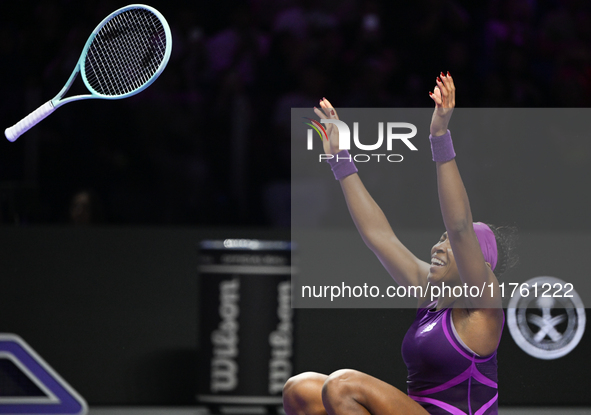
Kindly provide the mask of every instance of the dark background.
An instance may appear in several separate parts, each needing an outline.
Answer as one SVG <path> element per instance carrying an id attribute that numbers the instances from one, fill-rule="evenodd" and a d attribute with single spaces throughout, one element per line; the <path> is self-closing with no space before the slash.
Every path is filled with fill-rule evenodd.
<path id="1" fill-rule="evenodd" d="M 437 72 L 449 70 L 456 81 L 460 107 L 588 107 L 591 102 L 591 16 L 589 3 L 582 0 L 496 1 L 277 1 L 255 0 L 248 2 L 214 1 L 151 1 L 167 18 L 173 32 L 173 55 L 163 75 L 146 92 L 121 102 L 89 101 L 65 105 L 13 144 L 0 139 L 0 314 L 0 331 L 18 333 L 92 404 L 193 404 L 196 349 L 198 344 L 196 252 L 199 239 L 211 237 L 256 237 L 289 239 L 289 226 L 276 211 L 289 209 L 272 190 L 289 183 L 289 107 L 314 107 L 324 95 L 338 107 L 431 107 L 429 96 Z M 8 1 L 0 3 L 0 119 L 5 129 L 54 96 L 65 83 L 92 28 L 125 1 Z M 529 203 L 512 204 L 512 219 L 522 232 L 549 231 L 589 232 L 587 170 L 591 157 L 591 141 L 585 136 L 568 136 L 548 148 L 524 132 L 523 139 L 495 170 L 500 183 L 511 189 L 522 168 L 538 169 L 537 181 L 521 188 L 520 196 Z M 298 369 L 328 372 L 346 366 L 363 370 L 404 389 L 405 370 L 399 352 L 403 334 L 412 320 L 413 310 L 301 310 L 298 317 Z M 546 363 L 523 354 L 506 332 L 499 351 L 502 404 L 591 404 L 584 375 L 589 372 L 588 335 L 571 355 Z M 440 215 L 406 215 L 395 227 L 409 230 L 441 228 Z M 405 185 L 399 197 L 416 205 L 433 204 L 433 193 Z M 500 211 L 508 197 L 501 184 L 495 186 Z M 493 154 L 500 159 L 506 156 L 501 141 Z M 479 192 L 471 191 L 472 202 L 478 203 Z"/>

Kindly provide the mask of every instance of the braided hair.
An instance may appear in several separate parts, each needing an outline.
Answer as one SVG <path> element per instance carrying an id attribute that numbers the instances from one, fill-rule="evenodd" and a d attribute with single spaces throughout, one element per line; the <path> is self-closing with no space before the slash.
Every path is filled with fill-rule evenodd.
<path id="1" fill-rule="evenodd" d="M 487 224 L 492 231 L 495 237 L 497 245 L 498 257 L 497 264 L 494 271 L 495 276 L 499 278 L 508 270 L 517 264 L 519 259 L 515 252 L 518 237 L 517 228 L 510 226 L 499 226 L 499 227 L 489 224 Z"/>

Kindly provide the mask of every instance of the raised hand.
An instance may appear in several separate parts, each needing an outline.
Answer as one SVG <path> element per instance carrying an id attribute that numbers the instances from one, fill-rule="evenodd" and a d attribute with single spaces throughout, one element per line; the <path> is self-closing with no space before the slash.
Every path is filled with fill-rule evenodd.
<path id="1" fill-rule="evenodd" d="M 455 86 L 452 77 L 448 71 L 446 75 L 441 72 L 440 76 L 436 78 L 436 85 L 433 92 L 428 92 L 431 98 L 435 103 L 435 107 L 430 128 L 430 132 L 432 136 L 440 136 L 446 133 L 448 128 L 448 124 L 455 106 Z"/>
<path id="2" fill-rule="evenodd" d="M 325 154 L 336 154 L 340 151 L 339 146 L 339 132 L 337 127 L 333 123 L 323 124 L 323 125 L 327 133 L 329 141 L 323 139 L 323 145 Z M 314 112 L 322 119 L 339 119 L 337 114 L 331 103 L 325 98 L 320 99 L 320 105 L 321 109 L 314 107 Z"/>

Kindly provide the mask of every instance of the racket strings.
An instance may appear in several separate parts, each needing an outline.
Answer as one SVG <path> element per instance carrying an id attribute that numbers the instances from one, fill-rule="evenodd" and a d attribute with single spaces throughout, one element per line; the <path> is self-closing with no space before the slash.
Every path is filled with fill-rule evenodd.
<path id="1" fill-rule="evenodd" d="M 108 96 L 125 95 L 139 88 L 147 82 L 157 73 L 164 58 L 167 40 L 165 30 L 159 18 L 147 9 L 131 9 L 116 15 L 101 28 L 95 37 L 88 50 L 84 68 L 87 80 L 91 88 L 100 94 Z"/>
<path id="2" fill-rule="evenodd" d="M 149 80 L 151 75 L 158 69 L 154 64 L 149 65 L 150 56 L 154 56 L 153 51 L 149 50 L 145 54 L 148 59 L 141 59 L 140 52 L 146 52 L 137 47 L 133 39 L 128 36 L 120 36 L 121 29 L 111 22 L 109 29 L 112 31 L 107 32 L 108 37 L 103 46 L 107 46 L 109 54 L 107 56 L 112 67 L 111 69 L 115 69 L 118 77 L 127 81 L 122 85 L 128 87 L 121 89 L 121 84 L 110 82 L 111 88 L 115 88 L 115 92 L 126 93 L 141 86 L 141 85 Z M 136 65 L 123 68 L 117 65 L 113 65 L 117 60 L 121 61 L 134 62 Z M 132 16 L 134 23 L 142 25 L 146 28 L 146 20 L 138 22 L 138 17 L 144 17 L 146 13 L 142 14 L 136 14 Z M 113 37 L 118 38 L 125 47 L 121 48 L 112 48 L 117 45 L 113 41 Z M 149 70 L 139 71 L 132 71 L 139 65 L 142 68 Z M 118 60 L 118 54 L 120 51 Z M 131 77 L 129 76 L 131 71 Z"/>

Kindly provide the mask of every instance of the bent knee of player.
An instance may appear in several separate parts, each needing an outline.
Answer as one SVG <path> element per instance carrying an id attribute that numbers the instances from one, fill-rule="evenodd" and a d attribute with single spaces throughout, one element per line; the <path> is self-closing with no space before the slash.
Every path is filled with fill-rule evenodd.
<path id="1" fill-rule="evenodd" d="M 359 402 L 361 398 L 362 390 L 359 380 L 361 373 L 355 370 L 349 369 L 342 369 L 331 374 L 324 383 L 322 389 L 322 398 L 324 405 L 332 408 L 338 405 L 346 404 L 346 400 L 353 400 Z"/>
<path id="2" fill-rule="evenodd" d="M 297 413 L 313 404 L 315 400 L 320 400 L 321 392 L 323 381 L 322 375 L 312 372 L 304 372 L 288 379 L 283 388 L 283 401 L 284 409 L 289 413 Z"/>

